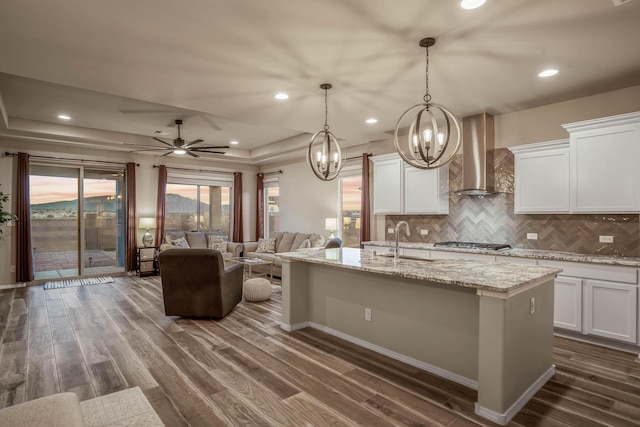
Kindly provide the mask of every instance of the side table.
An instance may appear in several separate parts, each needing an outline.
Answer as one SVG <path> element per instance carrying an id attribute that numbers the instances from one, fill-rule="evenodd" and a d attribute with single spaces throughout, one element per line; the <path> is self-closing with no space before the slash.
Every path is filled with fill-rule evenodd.
<path id="1" fill-rule="evenodd" d="M 148 247 L 136 247 L 136 272 L 139 277 L 151 276 L 159 274 L 159 270 L 157 258 L 159 253 L 159 246 L 152 246 Z"/>

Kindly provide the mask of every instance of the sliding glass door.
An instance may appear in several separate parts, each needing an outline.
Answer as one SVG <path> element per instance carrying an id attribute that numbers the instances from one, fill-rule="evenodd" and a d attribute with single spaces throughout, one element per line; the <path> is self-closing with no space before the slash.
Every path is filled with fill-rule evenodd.
<path id="1" fill-rule="evenodd" d="M 91 169 L 82 167 L 67 167 L 31 164 L 30 169 L 30 196 L 32 239 L 32 249 L 34 257 L 34 279 L 44 279 L 113 273 L 124 271 L 124 208 L 123 204 L 124 178 L 124 171 Z"/>

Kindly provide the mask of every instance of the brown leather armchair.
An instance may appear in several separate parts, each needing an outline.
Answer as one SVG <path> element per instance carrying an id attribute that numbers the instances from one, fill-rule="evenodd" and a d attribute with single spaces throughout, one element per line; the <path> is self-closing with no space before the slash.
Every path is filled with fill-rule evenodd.
<path id="1" fill-rule="evenodd" d="M 171 316 L 222 318 L 232 311 L 242 298 L 243 267 L 240 263 L 225 268 L 222 255 L 217 251 L 210 249 L 168 249 L 161 252 L 158 258 L 164 298 L 165 314 Z"/>

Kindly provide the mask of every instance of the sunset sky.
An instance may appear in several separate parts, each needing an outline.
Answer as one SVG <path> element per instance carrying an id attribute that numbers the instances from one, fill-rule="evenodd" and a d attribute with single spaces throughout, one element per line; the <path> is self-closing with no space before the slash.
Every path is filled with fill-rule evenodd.
<path id="1" fill-rule="evenodd" d="M 32 205 L 59 201 L 74 200 L 78 198 L 78 178 L 57 177 L 32 175 L 30 177 L 30 200 Z M 101 196 L 108 195 L 115 195 L 116 184 L 116 180 L 89 179 L 85 179 L 85 197 Z"/>

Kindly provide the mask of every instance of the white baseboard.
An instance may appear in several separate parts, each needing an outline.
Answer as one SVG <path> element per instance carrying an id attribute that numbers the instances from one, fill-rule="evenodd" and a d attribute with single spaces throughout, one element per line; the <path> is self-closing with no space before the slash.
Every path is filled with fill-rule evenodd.
<path id="1" fill-rule="evenodd" d="M 402 362 L 428 372 L 476 390 L 478 385 L 477 381 L 470 379 L 416 359 L 407 356 L 377 345 L 349 335 L 325 326 L 311 322 L 307 322 L 308 326 L 345 340 L 357 345 Z"/>
<path id="2" fill-rule="evenodd" d="M 555 373 L 555 365 L 552 365 L 549 369 L 538 378 L 514 403 L 505 413 L 499 413 L 483 407 L 476 402 L 475 405 L 475 413 L 480 416 L 501 425 L 505 425 L 509 423 L 526 404 L 544 385 L 548 380 L 552 378 Z"/>
<path id="3" fill-rule="evenodd" d="M 311 326 L 311 322 L 304 322 L 298 324 L 290 325 L 282 323 L 280 325 L 283 330 L 290 332 L 306 328 Z"/>

